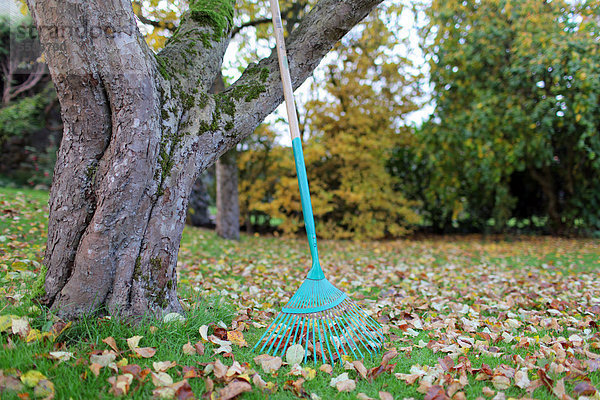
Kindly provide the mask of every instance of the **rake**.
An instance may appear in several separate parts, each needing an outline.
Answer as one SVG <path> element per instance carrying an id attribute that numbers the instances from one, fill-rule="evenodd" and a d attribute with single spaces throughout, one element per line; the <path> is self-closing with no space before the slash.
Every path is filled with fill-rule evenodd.
<path id="1" fill-rule="evenodd" d="M 364 359 L 366 354 L 372 356 L 383 347 L 384 337 L 382 327 L 345 294 L 326 279 L 319 262 L 314 220 L 298 124 L 284 40 L 283 29 L 278 0 L 270 0 L 279 63 L 290 130 L 303 214 L 312 260 L 312 266 L 305 280 L 267 329 L 252 350 L 256 350 L 261 343 L 260 354 L 264 351 L 268 354 L 283 356 L 289 348 L 294 347 L 296 351 L 304 351 L 303 359 L 305 364 L 310 352 L 316 364 L 320 354 L 323 364 L 330 360 L 331 364 L 337 359 L 342 364 L 345 355 L 354 359 Z"/>

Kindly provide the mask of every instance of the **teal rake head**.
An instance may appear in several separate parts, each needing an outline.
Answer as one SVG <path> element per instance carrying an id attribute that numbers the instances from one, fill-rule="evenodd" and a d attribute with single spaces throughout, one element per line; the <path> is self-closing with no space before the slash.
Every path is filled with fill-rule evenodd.
<path id="1" fill-rule="evenodd" d="M 326 278 L 317 280 L 307 279 L 288 302 L 256 344 L 254 350 L 263 342 L 260 353 L 266 350 L 268 354 L 284 356 L 288 348 L 296 344 L 302 345 L 305 364 L 310 353 L 316 365 L 319 358 L 325 363 L 343 362 L 343 355 L 349 356 L 353 359 L 362 359 L 367 355 L 372 356 L 382 348 L 384 339 L 381 326 L 341 291 L 331 284 Z"/>
<path id="2" fill-rule="evenodd" d="M 262 343 L 259 352 L 265 351 L 269 354 L 283 356 L 291 345 L 300 344 L 304 350 L 304 363 L 311 353 L 315 364 L 320 357 L 323 363 L 333 363 L 338 359 L 341 364 L 343 354 L 355 359 L 361 359 L 368 355 L 372 356 L 383 347 L 384 337 L 381 325 L 366 313 L 344 293 L 337 288 L 326 279 L 319 263 L 313 215 L 300 138 L 294 138 L 292 142 L 298 177 L 303 213 L 313 264 L 307 278 L 270 325 L 254 347 L 255 350 Z"/>

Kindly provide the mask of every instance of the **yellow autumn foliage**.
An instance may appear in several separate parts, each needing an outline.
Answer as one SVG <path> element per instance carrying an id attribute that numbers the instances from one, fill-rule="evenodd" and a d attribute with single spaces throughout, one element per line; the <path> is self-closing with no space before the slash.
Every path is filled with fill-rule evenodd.
<path id="1" fill-rule="evenodd" d="M 390 32 L 381 18 L 374 14 L 364 22 L 360 33 L 356 33 L 338 46 L 336 53 L 338 57 L 326 67 L 325 80 L 313 88 L 316 96 L 305 105 L 306 120 L 304 124 L 304 153 L 318 235 L 325 238 L 377 239 L 402 236 L 421 220 L 415 210 L 418 203 L 408 200 L 395 189 L 397 181 L 388 171 L 387 163 L 394 148 L 405 144 L 409 135 L 403 119 L 406 114 L 417 109 L 414 99 L 418 93 L 417 77 L 406 71 L 409 61 L 387 51 L 397 44 L 397 40 Z M 262 126 L 253 140 L 239 156 L 240 180 L 240 208 L 242 219 L 262 215 L 265 221 L 282 221 L 278 226 L 285 233 L 295 233 L 303 227 L 300 199 L 291 148 L 273 144 L 275 134 Z"/>

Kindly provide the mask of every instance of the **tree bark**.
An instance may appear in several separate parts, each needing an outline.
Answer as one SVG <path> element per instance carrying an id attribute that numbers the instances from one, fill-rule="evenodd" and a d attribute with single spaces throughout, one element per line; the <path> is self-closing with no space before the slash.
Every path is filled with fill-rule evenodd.
<path id="1" fill-rule="evenodd" d="M 217 194 L 216 198 L 217 208 L 216 231 L 223 238 L 235 240 L 239 240 L 240 231 L 239 214 L 238 185 L 238 173 L 236 157 L 237 150 L 234 148 L 225 153 L 217 162 L 216 166 L 217 186 Z"/>
<path id="2" fill-rule="evenodd" d="M 64 130 L 51 190 L 47 249 L 44 262 L 47 268 L 43 302 L 66 319 L 99 312 L 132 316 L 182 311 L 176 292 L 176 261 L 192 184 L 200 173 L 254 130 L 283 100 L 276 53 L 247 69 L 239 80 L 221 94 L 210 94 L 209 89 L 218 73 L 229 39 L 232 23 L 233 1 L 192 1 L 177 31 L 158 55 L 152 53 L 138 29 L 130 0 L 108 0 L 100 2 L 73 0 L 28 0 L 61 105 Z M 296 88 L 306 79 L 333 45 L 382 0 L 321 0 L 290 35 L 288 45 L 293 84 Z"/>

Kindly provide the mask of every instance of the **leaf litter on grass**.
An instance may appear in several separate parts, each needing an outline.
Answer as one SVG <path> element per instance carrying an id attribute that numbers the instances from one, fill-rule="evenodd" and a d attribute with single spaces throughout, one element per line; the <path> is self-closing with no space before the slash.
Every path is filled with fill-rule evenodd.
<path id="1" fill-rule="evenodd" d="M 5 351 L 17 351 L 22 346 L 44 346 L 46 354 L 37 354 L 59 368 L 78 368 L 81 380 L 100 379 L 100 389 L 115 396 L 138 396 L 142 393 L 159 398 L 234 397 L 275 395 L 324 398 L 346 393 L 353 398 L 497 398 L 600 398 L 600 337 L 598 330 L 600 311 L 600 282 L 597 271 L 600 260 L 599 241 L 549 238 L 513 238 L 451 237 L 383 242 L 322 242 L 323 265 L 329 278 L 383 324 L 387 337 L 385 356 L 365 363 L 343 355 L 342 367 L 299 365 L 299 350 L 271 359 L 246 350 L 296 290 L 311 264 L 304 240 L 246 236 L 238 243 L 219 240 L 213 232 L 186 227 L 178 262 L 179 286 L 184 305 L 193 311 L 195 298 L 223 298 L 236 311 L 231 322 L 216 320 L 191 330 L 189 317 L 171 316 L 164 322 L 186 333 L 169 356 L 161 356 L 163 344 L 151 340 L 162 328 L 159 322 L 144 334 L 100 337 L 88 349 L 71 347 L 58 336 L 70 327 L 62 321 L 40 321 L 39 310 L 30 315 L 12 312 L 26 301 L 28 287 L 41 267 L 47 208 L 40 204 L 27 204 L 22 195 L 0 196 L 0 281 L 0 302 L 9 312 L 0 311 L 1 340 Z M 8 390 L 37 395 L 20 378 L 33 369 L 0 366 L 0 392 Z M 51 378 L 38 380 L 37 396 L 51 397 L 64 384 L 42 368 L 38 372 Z"/>

